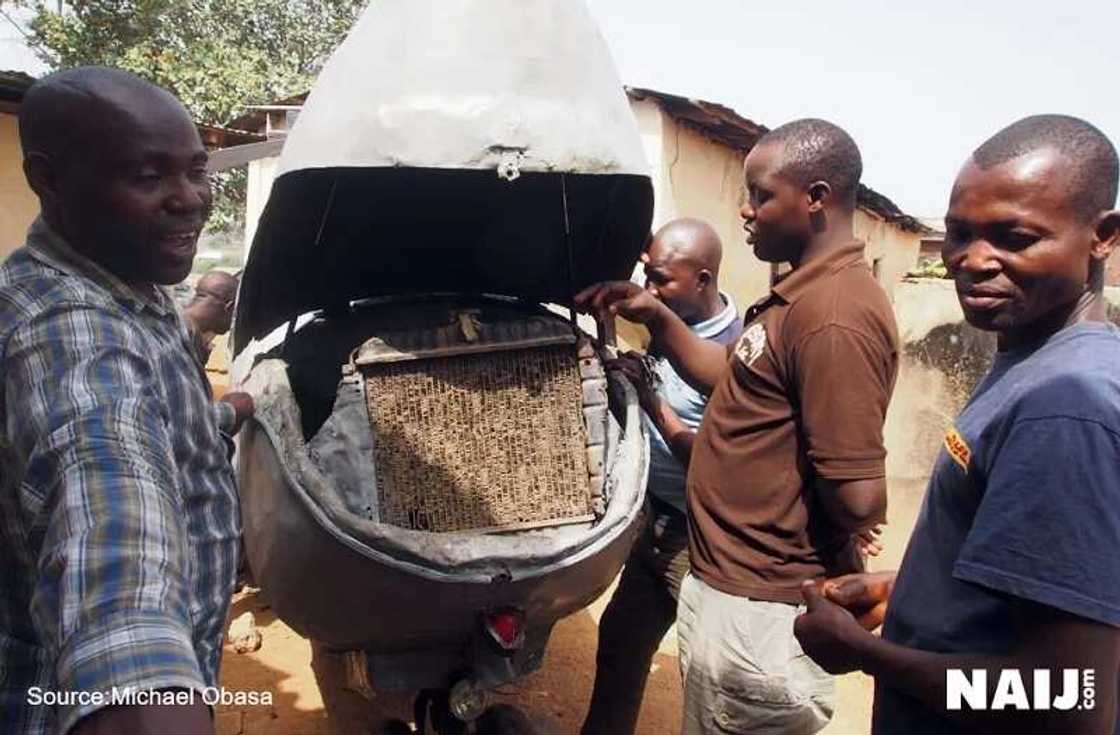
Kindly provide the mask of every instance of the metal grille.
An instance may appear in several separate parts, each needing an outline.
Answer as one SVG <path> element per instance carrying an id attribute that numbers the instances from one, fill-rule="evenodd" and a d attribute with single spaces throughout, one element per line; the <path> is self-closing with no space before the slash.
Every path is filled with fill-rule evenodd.
<path id="1" fill-rule="evenodd" d="M 373 434 L 380 521 L 407 528 L 437 532 L 475 530 L 507 530 L 585 522 L 593 519 L 580 373 L 574 344 L 366 365 L 362 366 Z"/>

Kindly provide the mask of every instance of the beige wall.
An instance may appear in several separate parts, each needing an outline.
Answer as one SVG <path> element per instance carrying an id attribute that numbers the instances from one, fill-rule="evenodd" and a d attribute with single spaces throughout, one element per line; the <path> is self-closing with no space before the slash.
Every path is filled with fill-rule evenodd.
<path id="1" fill-rule="evenodd" d="M 28 228 L 38 212 L 38 201 L 27 185 L 22 170 L 22 155 L 19 144 L 17 118 L 13 115 L 0 112 L 0 260 L 4 259 L 12 250 L 22 245 Z"/>
<path id="2" fill-rule="evenodd" d="M 878 261 L 879 281 L 893 298 L 898 284 L 906 274 L 917 265 L 922 235 L 903 230 L 880 219 L 875 215 L 863 210 L 857 210 L 854 226 L 856 236 L 867 244 L 865 253 L 868 261 L 872 266 Z"/>
<path id="3" fill-rule="evenodd" d="M 651 168 L 655 194 L 654 229 L 677 217 L 695 217 L 706 221 L 716 229 L 724 243 L 724 258 L 720 280 L 722 289 L 730 293 L 742 310 L 765 293 L 769 286 L 770 266 L 756 259 L 746 244 L 738 213 L 743 195 L 741 154 L 681 125 L 665 114 L 655 102 L 648 100 L 631 102 Z"/>

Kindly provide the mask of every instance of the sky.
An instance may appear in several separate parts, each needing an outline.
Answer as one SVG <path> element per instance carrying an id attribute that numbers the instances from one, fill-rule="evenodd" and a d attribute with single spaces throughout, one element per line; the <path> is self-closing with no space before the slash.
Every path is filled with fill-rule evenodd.
<path id="1" fill-rule="evenodd" d="M 995 132 L 1024 115 L 1043 113 L 1067 113 L 1089 120 L 1120 146 L 1120 0 L 894 0 L 803 0 L 792 2 L 744 0 L 588 0 L 626 84 L 717 102 L 771 128 L 799 117 L 820 117 L 840 125 L 854 137 L 864 157 L 864 183 L 891 198 L 909 215 L 943 216 L 952 182 L 970 152 Z"/>
<path id="2" fill-rule="evenodd" d="M 1120 42 L 1120 0 L 802 0 L 795 2 L 744 0 L 587 0 L 611 49 L 624 83 L 724 104 L 751 120 L 773 127 L 798 117 L 822 117 L 844 127 L 860 145 L 864 162 L 864 183 L 893 199 L 906 213 L 922 216 L 942 216 L 954 175 L 971 151 L 1000 128 L 1027 114 L 1058 112 L 1084 117 L 1120 145 Z M 20 43 L 19 34 L 0 16 L 0 69 L 43 70 Z"/>
<path id="3" fill-rule="evenodd" d="M 21 31 L 25 32 L 25 25 L 30 14 L 25 10 L 13 8 L 7 4 L 0 2 L 0 70 L 9 71 L 22 71 L 36 75 L 45 73 L 46 69 L 26 45 Z"/>

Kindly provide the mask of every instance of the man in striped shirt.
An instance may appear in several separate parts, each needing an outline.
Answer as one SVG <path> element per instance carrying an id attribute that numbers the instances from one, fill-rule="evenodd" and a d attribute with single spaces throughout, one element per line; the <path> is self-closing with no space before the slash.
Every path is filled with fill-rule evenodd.
<path id="1" fill-rule="evenodd" d="M 234 431 L 252 408 L 245 394 L 215 404 L 180 317 L 163 285 L 180 282 L 191 269 L 198 236 L 211 208 L 205 149 L 184 107 L 168 92 L 121 71 L 90 67 L 61 72 L 42 79 L 27 92 L 19 117 L 25 173 L 42 206 L 23 246 L 0 267 L 0 589 L 0 731 L 7 733 L 205 733 L 214 730 L 203 689 L 217 686 L 223 631 L 236 571 L 240 523 L 233 477 L 218 430 Z M 166 707 L 135 704 L 177 697 L 188 704 Z"/>

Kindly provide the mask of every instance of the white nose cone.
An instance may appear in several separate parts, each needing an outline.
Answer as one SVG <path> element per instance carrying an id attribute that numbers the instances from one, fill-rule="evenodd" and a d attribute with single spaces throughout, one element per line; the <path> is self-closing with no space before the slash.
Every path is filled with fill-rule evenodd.
<path id="1" fill-rule="evenodd" d="M 582 0 L 373 0 L 349 36 L 326 64 L 285 144 L 278 175 L 258 226 L 239 292 L 234 350 L 298 315 L 320 309 L 338 311 L 363 298 L 441 293 L 506 295 L 538 303 L 568 303 L 581 288 L 598 281 L 628 277 L 649 234 L 653 194 L 636 124 L 606 46 Z"/>
<path id="2" fill-rule="evenodd" d="M 374 0 L 322 71 L 285 146 L 280 171 L 345 166 L 495 169 L 505 165 L 507 177 L 519 170 L 645 175 L 648 171 L 629 104 L 604 41 L 582 0 Z"/>

